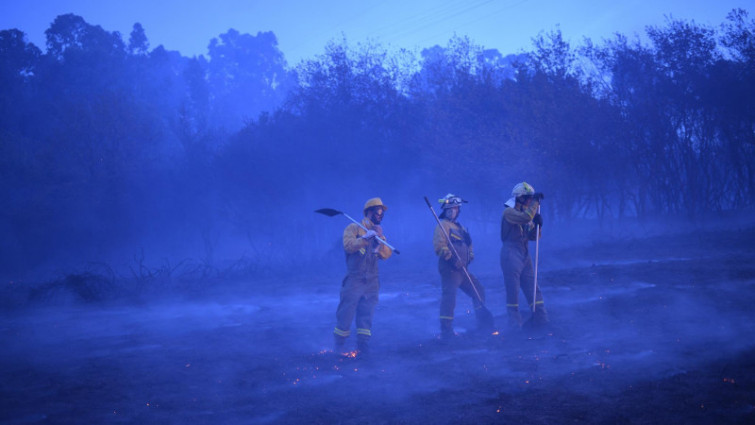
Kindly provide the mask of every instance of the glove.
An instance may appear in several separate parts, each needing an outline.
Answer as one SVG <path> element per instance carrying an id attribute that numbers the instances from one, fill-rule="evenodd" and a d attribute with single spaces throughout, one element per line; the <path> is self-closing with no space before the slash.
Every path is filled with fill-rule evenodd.
<path id="1" fill-rule="evenodd" d="M 542 227 L 543 223 L 543 220 L 541 215 L 539 214 L 535 214 L 532 220 L 532 222 L 536 225 L 540 227 Z"/>
<path id="2" fill-rule="evenodd" d="M 373 230 L 368 230 L 365 234 L 360 237 L 363 239 L 370 239 L 376 236 L 377 234 L 378 233 Z"/>

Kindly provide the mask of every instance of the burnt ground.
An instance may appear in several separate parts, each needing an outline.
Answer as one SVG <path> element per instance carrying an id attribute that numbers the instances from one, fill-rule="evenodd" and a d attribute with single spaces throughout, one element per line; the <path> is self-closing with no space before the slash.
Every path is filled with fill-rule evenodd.
<path id="1" fill-rule="evenodd" d="M 503 287 L 498 269 L 471 266 L 488 290 L 488 304 L 500 328 L 498 334 L 476 333 L 469 300 L 460 293 L 457 306 L 457 340 L 445 344 L 437 339 L 438 276 L 431 266 L 410 272 L 383 267 L 381 302 L 376 313 L 371 356 L 367 358 L 341 356 L 329 351 L 340 273 L 312 276 L 306 273 L 237 282 L 207 281 L 190 295 L 144 303 L 100 303 L 85 299 L 87 293 L 79 288 L 76 296 L 55 296 L 2 312 L 0 367 L 0 424 L 138 423 L 143 424 L 399 424 L 516 423 L 643 424 L 648 423 L 721 424 L 755 423 L 755 249 L 755 228 L 608 242 L 549 253 L 560 265 L 542 269 L 540 278 L 553 325 L 538 332 L 512 332 L 505 328 Z"/>

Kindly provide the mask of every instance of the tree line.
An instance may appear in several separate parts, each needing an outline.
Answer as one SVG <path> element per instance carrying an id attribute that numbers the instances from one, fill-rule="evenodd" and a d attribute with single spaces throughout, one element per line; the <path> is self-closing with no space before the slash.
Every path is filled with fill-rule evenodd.
<path id="1" fill-rule="evenodd" d="M 499 208 L 514 183 L 525 179 L 546 193 L 550 219 L 633 217 L 642 219 L 668 213 L 691 218 L 754 206 L 755 189 L 755 23 L 744 9 L 735 9 L 718 28 L 669 19 L 664 26 L 647 28 L 643 39 L 617 34 L 612 39 L 571 46 L 557 29 L 535 35 L 530 51 L 506 55 L 461 36 L 421 51 L 389 51 L 378 44 L 332 40 L 318 56 L 289 66 L 273 33 L 243 34 L 231 29 L 208 42 L 208 55 L 188 58 L 159 46 L 151 49 L 145 29 L 137 22 L 127 38 L 70 14 L 58 16 L 48 28 L 44 53 L 18 29 L 0 30 L 0 182 L 4 268 L 30 268 L 53 256 L 83 257 L 146 237 L 167 241 L 189 232 L 199 234 L 208 257 L 212 257 L 213 236 L 221 228 L 232 228 L 250 240 L 281 237 L 276 225 L 289 221 L 294 207 L 375 196 L 404 200 L 430 190 L 459 190 L 485 200 L 489 209 Z"/>

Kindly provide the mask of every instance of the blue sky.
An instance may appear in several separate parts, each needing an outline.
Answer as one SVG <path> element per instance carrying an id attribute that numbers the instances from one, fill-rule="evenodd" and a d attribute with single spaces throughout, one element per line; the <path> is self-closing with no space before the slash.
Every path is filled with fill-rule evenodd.
<path id="1" fill-rule="evenodd" d="M 656 0 L 650 1 L 630 0 L 615 2 L 603 0 L 387 0 L 379 1 L 357 0 L 321 0 L 317 1 L 275 0 L 254 1 L 228 0 L 135 0 L 121 1 L 99 0 L 33 0 L 17 1 L 3 0 L 0 6 L 0 29 L 16 28 L 25 32 L 29 40 L 44 50 L 44 32 L 57 15 L 72 13 L 82 16 L 88 23 L 102 26 L 105 30 L 121 32 L 126 41 L 134 23 L 139 22 L 144 27 L 152 48 L 162 44 L 166 49 L 179 51 L 186 56 L 206 54 L 209 41 L 231 27 L 243 33 L 255 34 L 260 31 L 274 31 L 290 65 L 320 54 L 328 41 L 345 36 L 350 45 L 372 39 L 391 49 L 403 48 L 414 49 L 446 44 L 454 34 L 469 36 L 474 42 L 489 48 L 497 48 L 503 55 L 531 48 L 531 39 L 540 32 L 560 28 L 565 38 L 576 45 L 586 36 L 598 42 L 616 32 L 630 36 L 644 33 L 645 25 L 664 25 L 666 16 L 714 26 L 724 22 L 727 13 L 735 7 L 746 8 L 751 15 L 755 14 L 755 0 Z"/>

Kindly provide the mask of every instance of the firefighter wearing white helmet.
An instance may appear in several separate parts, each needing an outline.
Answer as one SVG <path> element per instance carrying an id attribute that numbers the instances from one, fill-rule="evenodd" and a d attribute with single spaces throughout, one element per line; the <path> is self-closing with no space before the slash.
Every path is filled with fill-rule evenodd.
<path id="1" fill-rule="evenodd" d="M 531 323 L 536 326 L 542 326 L 549 322 L 540 288 L 535 288 L 534 272 L 533 265 L 529 252 L 529 242 L 538 239 L 541 235 L 540 231 L 543 223 L 542 218 L 538 212 L 543 195 L 535 191 L 534 187 L 524 181 L 515 185 L 511 193 L 511 198 L 506 200 L 501 223 L 501 234 L 502 246 L 500 254 L 500 262 L 503 273 L 506 290 L 507 312 L 509 323 L 515 329 L 521 328 L 523 323 L 519 307 L 519 291 L 523 291 L 531 312 L 534 305 L 534 313 L 531 319 Z"/>
<path id="2" fill-rule="evenodd" d="M 344 251 L 346 255 L 347 274 L 343 280 L 340 292 L 340 299 L 336 314 L 337 324 L 334 331 L 335 349 L 336 353 L 344 353 L 346 339 L 350 336 L 352 322 L 356 322 L 357 348 L 361 356 L 368 353 L 374 312 L 379 297 L 378 260 L 388 259 L 392 254 L 392 250 L 384 244 L 379 243 L 376 238 L 386 240 L 381 225 L 387 207 L 380 198 L 372 198 L 366 201 L 363 209 L 364 217 L 360 223 L 368 230 L 364 230 L 354 223 L 349 224 L 344 230 L 342 239 Z"/>
<path id="3" fill-rule="evenodd" d="M 471 238 L 469 232 L 458 220 L 461 205 L 467 201 L 450 193 L 439 200 L 442 211 L 439 217 L 441 223 L 436 226 L 433 237 L 433 246 L 438 259 L 438 269 L 441 276 L 441 282 L 442 292 L 440 308 L 440 318 L 441 338 L 448 339 L 455 336 L 453 325 L 457 289 L 460 289 L 471 298 L 475 309 L 477 321 L 480 327 L 485 327 L 483 311 L 485 296 L 484 288 L 476 277 L 470 273 L 468 280 L 463 270 L 474 259 L 474 252 Z M 443 231 L 446 232 L 460 258 L 456 258 Z"/>

